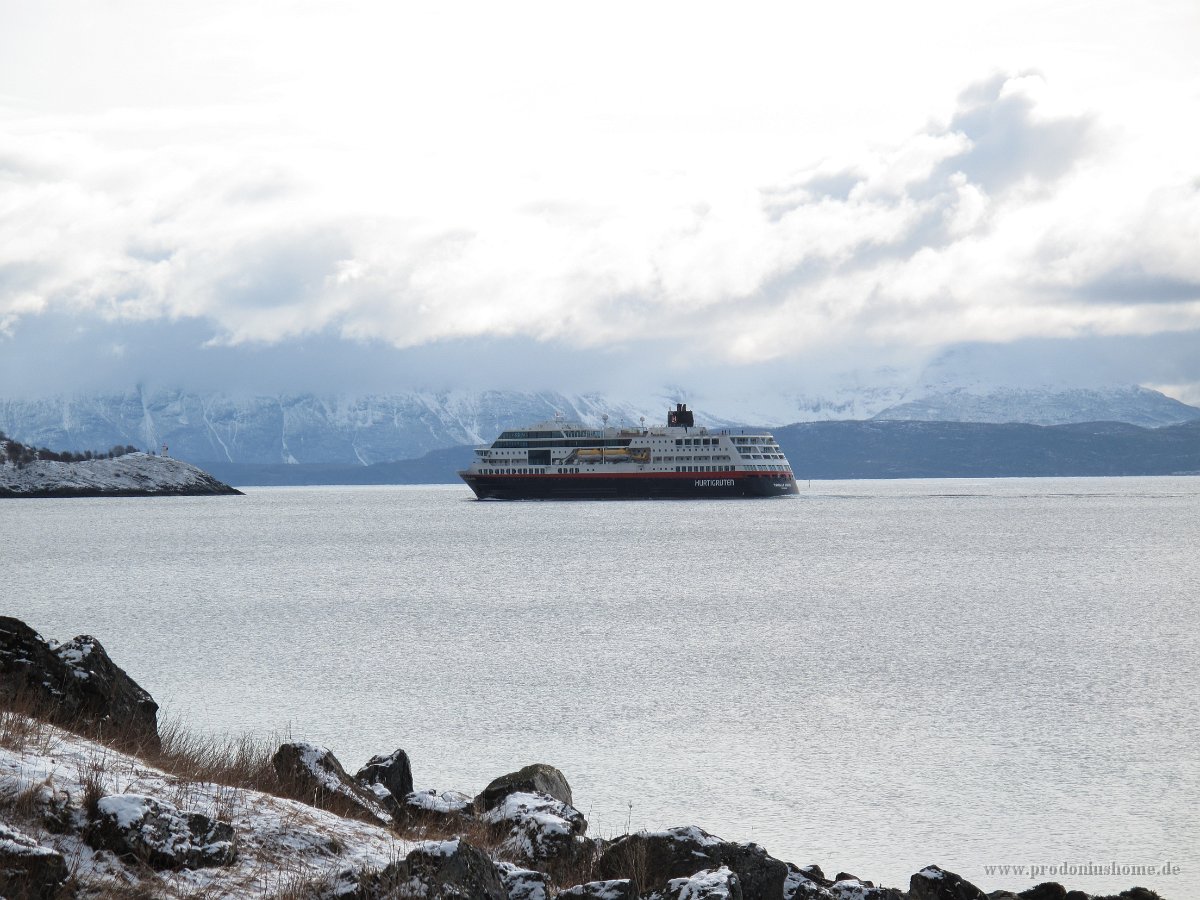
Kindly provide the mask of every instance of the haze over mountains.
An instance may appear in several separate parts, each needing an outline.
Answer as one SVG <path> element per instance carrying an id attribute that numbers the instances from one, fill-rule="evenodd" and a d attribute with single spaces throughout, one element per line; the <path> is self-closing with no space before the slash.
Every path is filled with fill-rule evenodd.
<path id="1" fill-rule="evenodd" d="M 943 384 L 907 391 L 888 386 L 865 391 L 848 386 L 835 394 L 817 395 L 796 393 L 745 397 L 694 397 L 670 389 L 633 398 L 545 391 L 463 390 L 359 395 L 305 393 L 262 395 L 135 389 L 127 392 L 25 400 L 0 400 L 0 429 L 27 444 L 74 450 L 129 443 L 149 449 L 167 445 L 173 455 L 198 463 L 366 465 L 419 457 L 432 450 L 490 441 L 502 430 L 552 418 L 557 414 L 595 427 L 604 424 L 660 424 L 669 405 L 681 399 L 696 408 L 698 423 L 713 426 L 758 425 L 778 427 L 798 422 L 869 419 L 1000 423 L 1019 422 L 1042 425 L 1109 421 L 1156 427 L 1200 419 L 1200 409 L 1138 386 L 1095 388 L 955 387 Z"/>

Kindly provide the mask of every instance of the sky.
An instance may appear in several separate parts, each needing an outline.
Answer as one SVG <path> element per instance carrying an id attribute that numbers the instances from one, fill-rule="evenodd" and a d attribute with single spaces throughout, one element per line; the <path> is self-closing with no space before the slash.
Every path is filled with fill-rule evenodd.
<path id="1" fill-rule="evenodd" d="M 1200 404 L 1200 16 L 1192 2 L 764 3 L 528 3 L 20 2 L 0 0 L 0 397 L 147 382 L 208 388 L 373 390 L 455 386 L 552 387 L 602 391 L 627 382 L 686 385 L 729 380 L 765 388 L 920 367 L 964 347 L 987 347 L 990 361 L 1011 347 L 1011 374 L 1086 383 L 1140 383 Z"/>

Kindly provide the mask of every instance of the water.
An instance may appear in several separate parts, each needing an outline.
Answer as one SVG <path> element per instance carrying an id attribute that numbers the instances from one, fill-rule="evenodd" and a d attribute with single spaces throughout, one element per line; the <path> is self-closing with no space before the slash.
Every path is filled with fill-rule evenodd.
<path id="1" fill-rule="evenodd" d="M 372 754 L 405 747 L 419 786 L 478 791 L 494 776 L 537 760 L 563 769 L 595 835 L 694 822 L 727 839 L 756 839 L 777 856 L 906 888 L 909 874 L 934 861 L 989 889 L 1030 887 L 1026 875 L 988 875 L 987 865 L 1177 865 L 1176 876 L 1044 876 L 1093 892 L 1146 884 L 1168 897 L 1200 897 L 1200 716 L 1195 699 L 1200 682 L 1200 478 L 813 482 L 797 499 L 622 503 L 477 503 L 463 487 L 251 489 L 245 497 L 10 501 L 0 505 L 2 608 L 55 638 L 90 632 L 165 708 L 207 731 L 279 732 L 329 745 L 351 772 Z"/>

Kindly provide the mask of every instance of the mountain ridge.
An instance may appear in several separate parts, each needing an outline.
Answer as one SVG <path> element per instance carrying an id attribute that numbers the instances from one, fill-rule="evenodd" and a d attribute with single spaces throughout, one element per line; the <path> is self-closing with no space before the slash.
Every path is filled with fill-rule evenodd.
<path id="1" fill-rule="evenodd" d="M 167 444 L 172 454 L 207 466 L 214 463 L 269 465 L 319 464 L 364 466 L 405 459 L 417 459 L 434 449 L 489 442 L 502 430 L 553 418 L 556 412 L 594 428 L 604 424 L 661 424 L 665 410 L 681 399 L 695 408 L 697 423 L 714 427 L 756 425 L 777 428 L 805 421 L 890 420 L 1011 422 L 1052 425 L 1112 419 L 1142 426 L 1165 426 L 1200 419 L 1200 410 L 1143 387 L 1043 389 L 940 386 L 919 392 L 848 389 L 819 396 L 767 391 L 744 397 L 683 396 L 677 388 L 632 399 L 548 391 L 400 391 L 386 395 L 252 394 L 197 393 L 175 389 L 25 400 L 0 400 L 0 429 L 26 443 L 75 450 L 124 442 L 152 450 Z"/>

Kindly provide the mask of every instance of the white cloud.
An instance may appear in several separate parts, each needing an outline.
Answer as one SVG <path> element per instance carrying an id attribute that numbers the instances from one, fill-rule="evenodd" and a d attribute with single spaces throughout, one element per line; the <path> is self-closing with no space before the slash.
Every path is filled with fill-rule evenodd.
<path id="1" fill-rule="evenodd" d="M 1076 52 L 1079 43 L 1104 50 L 1105 30 L 1032 6 L 1041 59 L 1016 39 L 1033 32 L 986 5 L 968 15 L 955 3 L 919 22 L 888 5 L 867 16 L 775 6 L 732 16 L 699 6 L 637 8 L 615 5 L 602 15 L 550 6 L 523 13 L 482 5 L 467 16 L 376 7 L 229 5 L 181 14 L 128 1 L 107 18 L 74 6 L 91 30 L 88 40 L 23 8 L 0 43 L 0 187 L 0 332 L 18 336 L 21 320 L 51 312 L 91 312 L 115 320 L 206 319 L 217 343 L 271 343 L 323 332 L 408 347 L 470 337 L 524 337 L 584 347 L 618 347 L 671 333 L 680 352 L 734 362 L 795 357 L 858 343 L 929 348 L 955 342 L 1200 329 L 1200 202 L 1196 168 L 1195 64 L 1179 32 L 1196 23 L 1185 8 L 1163 18 L 1157 49 L 1087 69 Z M 1156 118 L 1133 106 L 1117 86 L 1141 76 L 1158 88 Z M 966 54 L 954 31 L 984 25 L 989 36 Z M 1143 132 L 1149 125 L 1170 148 L 1158 169 Z M 45 61 L 52 48 L 77 63 L 58 71 Z M 1019 74 L 977 79 L 991 65 Z"/>

